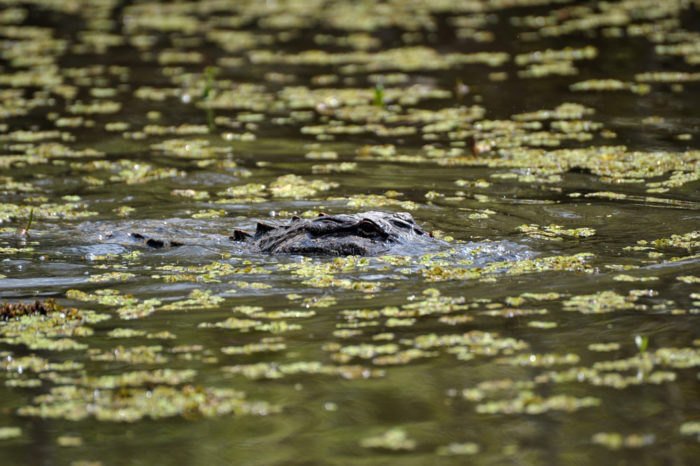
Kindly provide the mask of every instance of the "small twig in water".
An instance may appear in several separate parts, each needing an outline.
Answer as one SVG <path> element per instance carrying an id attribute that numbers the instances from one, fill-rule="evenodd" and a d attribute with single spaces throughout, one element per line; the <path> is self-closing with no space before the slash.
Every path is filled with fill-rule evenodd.
<path id="1" fill-rule="evenodd" d="M 384 92 L 384 87 L 382 83 L 378 83 L 375 85 L 374 92 L 374 97 L 373 104 L 378 107 L 383 108 L 385 107 Z"/>
<path id="2" fill-rule="evenodd" d="M 635 335 L 634 340 L 636 346 L 637 346 L 639 353 L 645 353 L 647 350 L 649 341 L 649 337 L 648 336 L 640 335 Z"/>
<path id="3" fill-rule="evenodd" d="M 34 210 L 34 208 L 31 208 L 29 213 L 29 217 L 27 223 L 24 228 L 20 231 L 19 235 L 23 237 L 29 237 L 29 232 L 33 222 Z"/>

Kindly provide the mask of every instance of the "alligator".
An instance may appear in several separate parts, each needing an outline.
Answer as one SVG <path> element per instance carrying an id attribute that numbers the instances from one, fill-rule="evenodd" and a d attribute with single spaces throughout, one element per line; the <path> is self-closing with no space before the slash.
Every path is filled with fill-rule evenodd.
<path id="1" fill-rule="evenodd" d="M 345 256 L 350 255 L 366 256 L 383 253 L 398 245 L 408 245 L 426 238 L 431 238 L 430 234 L 417 225 L 411 215 L 405 212 L 389 213 L 372 211 L 364 213 L 332 215 L 322 214 L 312 219 L 303 219 L 294 216 L 288 224 L 258 223 L 254 235 L 238 229 L 230 239 L 248 243 L 261 252 L 273 254 L 323 255 Z"/>
<path id="2" fill-rule="evenodd" d="M 371 211 L 363 213 L 331 215 L 323 214 L 311 219 L 303 219 L 296 216 L 285 222 L 258 222 L 254 233 L 236 229 L 229 239 L 247 246 L 257 252 L 272 254 L 314 255 L 346 256 L 351 255 L 368 256 L 381 254 L 405 245 L 409 252 L 413 246 L 433 244 L 440 241 L 432 238 L 432 234 L 418 226 L 411 215 L 405 212 L 391 213 Z M 138 233 L 130 233 L 131 239 L 153 248 L 161 248 L 182 246 L 184 242 L 154 238 Z"/>

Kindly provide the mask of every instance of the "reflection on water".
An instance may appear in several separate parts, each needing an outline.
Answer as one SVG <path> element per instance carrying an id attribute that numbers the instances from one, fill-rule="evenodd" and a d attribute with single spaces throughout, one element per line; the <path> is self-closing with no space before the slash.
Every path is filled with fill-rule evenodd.
<path id="1" fill-rule="evenodd" d="M 15 319 L 5 306 L 0 323 L 0 447 L 4 464 L 637 464 L 693 464 L 698 456 L 699 259 L 698 3 L 686 1 L 350 2 L 5 2 L 0 25 L 0 299 L 14 303 L 56 298 L 60 306 Z M 255 222 L 370 210 L 407 211 L 436 238 L 427 245 L 404 245 L 376 257 L 310 257 L 262 254 L 228 239 L 235 228 L 255 231 Z M 173 248 L 146 248 L 132 233 L 183 244 Z"/>

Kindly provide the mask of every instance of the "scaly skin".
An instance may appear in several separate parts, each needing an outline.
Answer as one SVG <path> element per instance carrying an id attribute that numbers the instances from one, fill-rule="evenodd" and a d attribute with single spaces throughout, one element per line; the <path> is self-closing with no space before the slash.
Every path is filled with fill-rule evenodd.
<path id="1" fill-rule="evenodd" d="M 302 219 L 296 216 L 287 224 L 279 223 L 271 224 L 259 223 L 254 235 L 236 229 L 231 238 L 236 241 L 242 241 L 250 244 L 259 251 L 272 254 L 329 255 L 339 256 L 352 255 L 374 255 L 386 252 L 395 246 L 428 239 L 431 235 L 417 225 L 410 214 L 404 212 L 398 213 L 388 213 L 372 211 L 358 214 L 322 215 L 313 219 Z"/>

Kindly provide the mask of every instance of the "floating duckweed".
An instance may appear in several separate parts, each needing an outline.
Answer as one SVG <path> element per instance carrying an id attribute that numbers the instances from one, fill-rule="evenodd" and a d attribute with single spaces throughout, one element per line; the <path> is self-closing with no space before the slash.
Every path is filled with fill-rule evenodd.
<path id="1" fill-rule="evenodd" d="M 578 69 L 574 66 L 573 62 L 567 61 L 560 61 L 556 62 L 550 62 L 538 64 L 529 64 L 526 69 L 518 71 L 518 76 L 522 78 L 539 78 L 551 76 L 570 76 L 578 74 Z"/>
<path id="2" fill-rule="evenodd" d="M 514 115 L 512 118 L 517 121 L 550 120 L 579 120 L 586 116 L 594 113 L 594 109 L 575 103 L 567 103 L 569 102 L 561 104 L 552 110 L 542 110 Z"/>
<path id="3" fill-rule="evenodd" d="M 59 436 L 56 440 L 57 444 L 62 447 L 79 447 L 83 445 L 83 440 L 80 436 L 65 435 Z"/>
<path id="4" fill-rule="evenodd" d="M 29 379 L 25 378 L 21 379 L 9 379 L 5 381 L 5 386 L 9 387 L 18 388 L 34 388 L 41 387 L 42 383 L 42 380 L 33 378 Z"/>
<path id="5" fill-rule="evenodd" d="M 179 196 L 196 200 L 200 201 L 209 199 L 209 193 L 206 191 L 199 191 L 191 189 L 176 189 L 171 191 L 172 196 Z"/>
<path id="6" fill-rule="evenodd" d="M 473 321 L 473 317 L 466 315 L 456 315 L 452 316 L 443 316 L 438 319 L 439 322 L 447 325 L 454 326 L 461 325 Z"/>
<path id="7" fill-rule="evenodd" d="M 416 446 L 415 440 L 410 439 L 404 430 L 397 428 L 393 428 L 377 436 L 369 437 L 362 440 L 359 444 L 364 448 L 369 448 L 384 449 L 396 451 L 407 450 L 414 450 Z"/>
<path id="8" fill-rule="evenodd" d="M 640 73 L 635 75 L 635 80 L 640 82 L 673 83 L 700 81 L 700 73 L 692 73 L 676 71 L 656 71 L 654 72 L 650 72 Z"/>
<path id="9" fill-rule="evenodd" d="M 574 229 L 567 229 L 559 225 L 550 224 L 552 225 L 541 226 L 536 224 L 530 224 L 528 225 L 521 225 L 517 227 L 517 230 L 524 233 L 533 238 L 557 241 L 561 241 L 564 237 L 585 238 L 590 237 L 595 235 L 595 230 L 587 227 Z"/>
<path id="10" fill-rule="evenodd" d="M 153 333 L 148 333 L 146 336 L 147 339 L 161 339 L 172 340 L 177 338 L 176 335 L 166 330 L 166 331 L 157 332 Z"/>
<path id="11" fill-rule="evenodd" d="M 215 417 L 232 414 L 239 415 L 265 415 L 277 412 L 279 408 L 262 401 L 247 401 L 242 392 L 229 389 L 200 387 L 186 385 L 180 388 L 160 386 L 151 389 L 121 388 L 115 391 L 101 390 L 98 394 L 91 389 L 67 386 L 52 388 L 50 392 L 35 398 L 35 404 L 19 408 L 18 414 L 26 416 L 76 421 L 91 417 L 99 421 L 114 422 L 135 422 L 145 418 L 158 419 L 180 416 L 191 418 L 196 417 Z"/>
<path id="12" fill-rule="evenodd" d="M 191 215 L 192 218 L 199 219 L 209 219 L 218 218 L 222 217 L 226 215 L 226 211 L 219 209 L 207 209 L 205 210 L 201 210 Z"/>
<path id="13" fill-rule="evenodd" d="M 622 371 L 636 369 L 640 369 L 648 372 L 657 365 L 674 368 L 682 369 L 700 366 L 700 350 L 693 348 L 661 348 L 653 352 L 641 352 L 637 355 L 626 359 L 596 362 L 592 368 L 599 371 Z M 665 378 L 664 374 L 656 376 L 660 378 Z"/>
<path id="14" fill-rule="evenodd" d="M 545 329 L 550 329 L 555 328 L 559 325 L 555 322 L 549 321 L 531 321 L 526 324 L 530 327 L 534 328 Z"/>
<path id="15" fill-rule="evenodd" d="M 288 345 L 273 339 L 263 339 L 260 343 L 256 343 L 239 346 L 230 346 L 221 348 L 221 352 L 228 355 L 247 355 L 265 352 L 278 352 L 286 349 Z"/>
<path id="16" fill-rule="evenodd" d="M 184 370 L 160 369 L 153 371 L 143 371 L 123 372 L 117 375 L 97 376 L 84 376 L 76 380 L 77 385 L 98 389 L 117 389 L 123 387 L 133 387 L 155 385 L 179 385 L 187 382 L 191 382 L 197 372 L 189 369 Z"/>
<path id="17" fill-rule="evenodd" d="M 301 199 L 313 196 L 322 191 L 326 191 L 339 186 L 339 184 L 334 182 L 326 182 L 319 180 L 313 180 L 309 181 L 295 175 L 284 175 L 271 183 L 269 188 L 271 193 L 275 197 Z"/>
<path id="18" fill-rule="evenodd" d="M 504 338 L 494 333 L 475 331 L 471 331 L 463 334 L 450 334 L 446 335 L 428 334 L 420 335 L 412 339 L 407 339 L 402 343 L 421 349 L 428 349 L 446 347 L 449 351 L 458 355 L 465 353 L 476 355 L 481 355 L 494 356 L 500 354 L 511 354 L 516 351 L 526 349 L 530 346 L 524 341 L 511 338 Z"/>
<path id="19" fill-rule="evenodd" d="M 312 165 L 312 173 L 317 174 L 342 173 L 345 173 L 355 171 L 357 168 L 357 163 L 351 162 L 344 162 L 340 163 L 331 163 L 320 165 Z"/>
<path id="20" fill-rule="evenodd" d="M 383 376 L 384 372 L 379 370 L 366 368 L 362 366 L 348 365 L 335 366 L 325 365 L 316 361 L 307 362 L 302 361 L 285 364 L 261 363 L 254 364 L 230 366 L 221 368 L 224 372 L 232 374 L 241 374 L 247 378 L 255 380 L 260 379 L 279 379 L 288 376 L 303 374 L 315 374 L 340 376 L 346 379 L 363 379 L 379 377 Z"/>
<path id="21" fill-rule="evenodd" d="M 595 58 L 598 54 L 598 50 L 592 45 L 577 49 L 568 47 L 562 50 L 553 50 L 549 49 L 544 51 L 536 51 L 524 54 L 516 55 L 514 60 L 517 65 L 521 66 L 534 63 L 557 62 L 564 60 L 582 60 Z"/>
<path id="22" fill-rule="evenodd" d="M 600 432 L 593 435 L 591 439 L 592 443 L 600 445 L 612 450 L 617 450 L 623 448 L 639 448 L 651 445 L 655 442 L 655 436 L 652 434 L 631 434 L 626 436 L 616 432 Z"/>
<path id="23" fill-rule="evenodd" d="M 697 436 L 697 437 L 700 442 L 700 422 L 696 421 L 690 421 L 682 424 L 679 429 L 681 434 L 689 436 L 693 435 Z"/>
<path id="24" fill-rule="evenodd" d="M 210 159 L 229 154 L 231 149 L 224 147 L 215 147 L 210 145 L 209 141 L 200 139 L 169 139 L 157 144 L 153 144 L 151 148 L 161 151 L 168 156 L 187 159 Z M 208 128 L 204 127 L 195 127 L 188 126 L 175 129 L 161 129 L 157 127 L 146 127 L 144 131 L 148 130 L 152 133 L 204 133 L 208 132 Z"/>
<path id="25" fill-rule="evenodd" d="M 686 249 L 690 251 L 700 248 L 700 231 L 693 231 L 685 234 L 675 234 L 668 238 L 662 238 L 654 240 L 650 242 L 644 240 L 640 240 L 636 243 L 643 246 L 650 245 L 659 249 L 670 248 L 677 248 Z"/>
<path id="26" fill-rule="evenodd" d="M 330 295 L 325 295 L 320 297 L 312 297 L 303 299 L 302 306 L 309 308 L 325 308 L 330 307 L 336 304 L 337 300 L 334 296 Z"/>
<path id="27" fill-rule="evenodd" d="M 499 363 L 518 366 L 541 367 L 549 367 L 554 365 L 571 364 L 577 364 L 580 359 L 578 355 L 570 353 L 565 354 L 523 354 L 506 358 L 500 358 L 495 361 Z"/>
<path id="28" fill-rule="evenodd" d="M 136 210 L 135 208 L 128 206 L 120 206 L 112 210 L 120 217 L 127 217 Z"/>
<path id="29" fill-rule="evenodd" d="M 245 185 L 229 187 L 224 191 L 217 193 L 221 196 L 229 196 L 234 198 L 238 197 L 257 199 L 256 195 L 261 194 L 266 190 L 266 185 L 257 183 L 250 183 Z"/>
<path id="30" fill-rule="evenodd" d="M 194 289 L 189 295 L 187 299 L 176 301 L 158 308 L 158 310 L 177 311 L 185 310 L 200 309 L 216 308 L 220 303 L 224 301 L 224 298 L 213 295 L 210 290 L 206 290 Z"/>
<path id="31" fill-rule="evenodd" d="M 657 281 L 658 277 L 651 276 L 643 277 L 624 274 L 614 275 L 613 280 L 617 281 L 628 282 L 644 282 Z"/>
<path id="32" fill-rule="evenodd" d="M 79 102 L 68 106 L 68 112 L 75 114 L 84 114 L 88 115 L 97 114 L 110 114 L 119 112 L 121 109 L 121 103 L 112 101 L 108 101 L 94 101 L 87 103 Z"/>
<path id="33" fill-rule="evenodd" d="M 635 309 L 635 299 L 632 295 L 624 296 L 611 291 L 604 291 L 589 295 L 583 295 L 575 296 L 563 302 L 564 310 L 571 311 L 576 311 L 585 314 L 596 314 L 605 313 L 623 310 Z"/>
<path id="34" fill-rule="evenodd" d="M 619 343 L 593 343 L 587 346 L 590 351 L 601 352 L 606 352 L 619 350 L 621 346 Z"/>
<path id="35" fill-rule="evenodd" d="M 141 337 L 146 335 L 145 331 L 133 329 L 125 328 L 118 328 L 110 331 L 107 334 L 109 338 L 128 338 Z"/>
<path id="36" fill-rule="evenodd" d="M 556 395 L 548 398 L 539 396 L 529 391 L 523 391 L 513 398 L 509 399 L 489 402 L 477 405 L 475 410 L 479 413 L 490 414 L 502 413 L 503 414 L 516 414 L 520 413 L 529 414 L 541 414 L 550 411 L 558 411 L 573 412 L 583 408 L 599 406 L 601 401 L 598 398 L 590 397 L 577 398 L 572 396 L 562 395 Z"/>
<path id="37" fill-rule="evenodd" d="M 626 147 L 602 146 L 583 149 L 559 149 L 555 150 L 529 149 L 521 147 L 505 148 L 500 151 L 501 157 L 491 158 L 456 157 L 437 161 L 442 165 L 477 165 L 495 168 L 526 168 L 531 171 L 548 173 L 562 173 L 575 167 L 589 170 L 603 181 L 609 183 L 632 179 L 642 180 L 655 177 L 659 177 L 671 172 L 675 172 L 682 176 L 676 180 L 669 180 L 661 183 L 670 183 L 670 187 L 677 187 L 697 178 L 694 168 L 700 159 L 700 151 L 668 152 L 657 151 L 649 152 L 629 151 Z M 604 192 L 606 194 L 590 193 L 586 197 L 601 197 L 627 199 L 625 194 Z"/>
<path id="38" fill-rule="evenodd" d="M 522 298 L 530 300 L 541 301 L 552 301 L 560 299 L 562 296 L 561 294 L 556 292 L 542 293 L 537 293 L 527 292 L 520 295 Z"/>
<path id="39" fill-rule="evenodd" d="M 216 261 L 203 265 L 182 266 L 170 264 L 158 267 L 159 271 L 171 273 L 175 273 L 175 275 L 154 275 L 154 278 L 160 278 L 167 282 L 192 281 L 210 283 L 216 283 L 220 282 L 222 277 L 233 275 L 264 274 L 268 272 L 263 268 L 251 265 L 245 265 L 241 267 L 236 267 L 229 262 L 219 261 Z"/>
<path id="40" fill-rule="evenodd" d="M 554 256 L 510 262 L 494 262 L 483 268 L 483 273 L 497 273 L 504 272 L 510 275 L 517 275 L 536 272 L 562 271 L 592 273 L 593 269 L 586 262 L 593 257 L 593 254 L 587 253 L 582 253 L 571 256 Z"/>
<path id="41" fill-rule="evenodd" d="M 143 346 L 125 347 L 120 345 L 111 350 L 103 351 L 93 351 L 89 356 L 92 361 L 123 362 L 131 364 L 161 364 L 167 362 L 167 358 L 161 354 L 163 348 L 160 346 Z"/>
<path id="42" fill-rule="evenodd" d="M 21 428 L 17 427 L 0 427 L 0 440 L 10 439 L 19 437 L 23 434 Z"/>
<path id="43" fill-rule="evenodd" d="M 447 445 L 438 447 L 435 453 L 440 456 L 473 455 L 479 453 L 480 449 L 479 445 L 475 443 L 469 442 L 464 443 L 451 443 Z"/>
<path id="44" fill-rule="evenodd" d="M 64 308 L 56 303 L 52 298 L 44 301 L 37 300 L 32 303 L 3 303 L 0 307 L 0 320 L 8 320 L 30 315 L 47 315 L 52 313 L 64 311 Z M 66 310 L 68 315 L 74 315 L 76 311 L 74 309 Z"/>
<path id="45" fill-rule="evenodd" d="M 392 365 L 404 365 L 417 359 L 432 357 L 437 357 L 440 353 L 427 351 L 414 348 L 396 352 L 396 353 L 372 358 L 372 363 L 379 366 Z"/>
<path id="46" fill-rule="evenodd" d="M 315 316 L 316 312 L 311 310 L 307 311 L 290 310 L 276 311 L 263 311 L 262 308 L 251 306 L 237 306 L 233 311 L 239 312 L 247 316 L 259 318 L 272 319 L 295 318 L 307 318 Z"/>
<path id="47" fill-rule="evenodd" d="M 117 271 L 103 274 L 92 275 L 88 278 L 88 282 L 93 283 L 100 283 L 111 282 L 115 281 L 122 282 L 127 281 L 137 275 L 131 273 L 125 272 L 115 272 Z"/>
<path id="48" fill-rule="evenodd" d="M 110 289 L 104 289 L 98 290 L 94 293 L 87 293 L 79 290 L 71 289 L 66 292 L 66 297 L 70 299 L 89 302 L 95 302 L 106 306 L 128 305 L 135 304 L 138 300 L 132 296 L 126 295 L 121 295 L 118 290 Z"/>
<path id="49" fill-rule="evenodd" d="M 614 79 L 593 79 L 591 80 L 583 81 L 572 84 L 569 88 L 573 91 L 628 91 L 637 94 L 643 95 L 649 93 L 651 89 L 649 85 L 645 84 L 639 84 L 632 82 L 625 82 Z"/>
<path id="50" fill-rule="evenodd" d="M 142 318 L 152 314 L 161 303 L 161 301 L 156 299 L 149 299 L 142 302 L 132 302 L 126 303 L 117 309 L 116 311 L 120 318 L 125 319 L 125 320 Z"/>
<path id="51" fill-rule="evenodd" d="M 122 159 L 114 162 L 103 160 L 90 162 L 88 163 L 72 164 L 70 167 L 77 171 L 92 173 L 97 172 L 106 172 L 111 174 L 106 180 L 115 183 L 123 183 L 131 185 L 136 184 L 142 184 L 164 179 L 184 176 L 185 172 L 172 168 L 160 167 L 156 167 L 151 164 L 143 162 L 137 162 L 130 160 Z"/>
<path id="52" fill-rule="evenodd" d="M 0 368 L 9 372 L 16 372 L 21 374 L 27 371 L 36 373 L 54 371 L 58 372 L 65 371 L 74 371 L 83 369 L 83 364 L 72 361 L 66 361 L 59 363 L 49 361 L 35 355 L 20 357 L 7 357 L 0 360 Z"/>
<path id="53" fill-rule="evenodd" d="M 305 158 L 315 160 L 338 160 L 338 153 L 333 151 L 311 151 L 305 155 Z"/>
<path id="54" fill-rule="evenodd" d="M 213 323 L 200 323 L 198 328 L 210 328 L 214 327 L 219 328 L 234 330 L 238 330 L 244 332 L 251 330 L 258 326 L 263 325 L 263 321 L 248 319 L 242 319 L 231 317 L 221 322 Z"/>
<path id="55" fill-rule="evenodd" d="M 31 215 L 34 219 L 53 220 L 72 220 L 90 217 L 97 215 L 97 212 L 86 210 L 85 204 L 74 202 L 69 202 L 65 204 L 47 203 L 43 203 L 37 206 L 8 204 L 0 204 L 0 221 L 7 220 L 28 220 Z"/>
<path id="56" fill-rule="evenodd" d="M 86 344 L 80 343 L 68 337 L 83 337 L 92 335 L 93 330 L 83 324 L 95 323 L 109 318 L 108 316 L 90 311 L 80 311 L 74 308 L 64 309 L 51 300 L 42 303 L 38 301 L 30 305 L 6 305 L 13 317 L 4 323 L 0 323 L 0 336 L 3 342 L 13 345 L 23 345 L 34 350 L 43 350 L 62 351 L 79 350 L 87 348 Z"/>
<path id="57" fill-rule="evenodd" d="M 266 332 L 274 334 L 287 332 L 292 331 L 300 330 L 303 326 L 296 324 L 291 324 L 284 321 L 271 321 L 273 322 L 262 323 L 253 327 L 257 331 Z"/>
<path id="58" fill-rule="evenodd" d="M 359 281 L 348 279 L 339 279 L 335 278 L 330 275 L 325 275 L 304 280 L 302 283 L 311 287 L 320 287 L 318 288 L 334 287 L 351 290 L 359 291 L 365 293 L 374 293 L 381 289 L 381 283 L 363 281 Z"/>
<path id="59" fill-rule="evenodd" d="M 363 359 L 371 359 L 382 354 L 392 354 L 398 352 L 399 346 L 392 343 L 382 345 L 372 345 L 368 344 L 358 345 L 351 345 L 345 346 L 340 349 L 340 353 L 352 358 L 355 357 Z"/>

